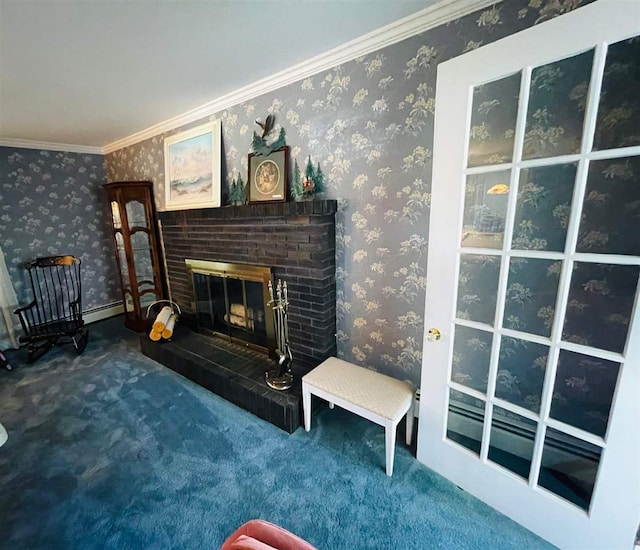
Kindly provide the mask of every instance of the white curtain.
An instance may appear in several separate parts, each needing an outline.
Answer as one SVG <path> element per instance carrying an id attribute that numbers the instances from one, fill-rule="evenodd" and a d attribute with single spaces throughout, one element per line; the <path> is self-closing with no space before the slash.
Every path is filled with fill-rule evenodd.
<path id="1" fill-rule="evenodd" d="M 16 326 L 18 319 L 14 312 L 18 305 L 17 297 L 12 285 L 6 265 L 4 255 L 0 246 L 0 350 L 10 348 L 18 348 L 18 341 L 16 333 Z"/>

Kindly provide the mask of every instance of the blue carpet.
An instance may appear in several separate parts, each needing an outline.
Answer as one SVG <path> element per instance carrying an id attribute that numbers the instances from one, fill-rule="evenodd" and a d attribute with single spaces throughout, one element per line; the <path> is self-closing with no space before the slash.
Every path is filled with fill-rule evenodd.
<path id="1" fill-rule="evenodd" d="M 11 355 L 16 371 L 0 373 L 0 419 L 10 438 L 0 450 L 0 548 L 15 549 L 92 548 L 216 548 L 237 526 L 252 518 L 261 518 L 282 525 L 322 549 L 404 549 L 437 548 L 465 549 L 550 548 L 545 542 L 418 463 L 408 448 L 398 444 L 393 478 L 384 473 L 384 429 L 343 411 L 324 408 L 314 418 L 311 433 L 300 429 L 290 436 L 141 355 L 136 337 L 120 328 L 121 318 L 93 325 L 86 353 L 77 358 L 71 347 L 57 348 L 31 366 L 23 364 L 23 350 Z"/>

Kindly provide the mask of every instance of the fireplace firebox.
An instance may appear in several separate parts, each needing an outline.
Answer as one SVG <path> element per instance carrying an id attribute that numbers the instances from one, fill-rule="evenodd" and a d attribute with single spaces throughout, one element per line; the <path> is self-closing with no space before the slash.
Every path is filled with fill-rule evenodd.
<path id="1" fill-rule="evenodd" d="M 272 279 L 271 269 L 267 267 L 192 259 L 186 259 L 185 262 L 192 277 L 195 301 L 192 306 L 194 310 L 199 331 L 211 334 L 265 353 L 271 358 L 275 358 L 275 336 L 273 319 L 268 306 L 269 299 L 268 284 Z"/>

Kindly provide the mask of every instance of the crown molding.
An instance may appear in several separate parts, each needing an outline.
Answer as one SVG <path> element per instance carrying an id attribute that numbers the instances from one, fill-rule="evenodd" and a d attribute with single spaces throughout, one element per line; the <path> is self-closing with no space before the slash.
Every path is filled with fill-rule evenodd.
<path id="1" fill-rule="evenodd" d="M 489 6 L 500 2 L 503 0 L 444 0 L 436 4 L 362 36 L 317 56 L 263 79 L 257 81 L 196 108 L 152 126 L 146 129 L 106 145 L 101 150 L 104 155 L 118 150 L 215 114 L 225 109 L 311 76 L 356 58 L 370 53 Z"/>
<path id="2" fill-rule="evenodd" d="M 0 146 L 4 147 L 33 149 L 53 151 L 94 154 L 104 154 L 103 148 L 99 147 L 49 142 L 26 140 L 22 139 L 0 138 Z"/>

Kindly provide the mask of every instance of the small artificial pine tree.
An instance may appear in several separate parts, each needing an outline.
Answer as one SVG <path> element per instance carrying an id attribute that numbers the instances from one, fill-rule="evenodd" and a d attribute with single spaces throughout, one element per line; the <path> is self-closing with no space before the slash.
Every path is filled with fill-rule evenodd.
<path id="1" fill-rule="evenodd" d="M 236 181 L 234 177 L 228 187 L 228 199 L 231 204 L 235 204 L 235 200 L 234 195 L 235 195 Z"/>
<path id="2" fill-rule="evenodd" d="M 296 158 L 294 166 L 292 182 L 290 193 L 292 199 L 296 200 L 303 195 L 303 190 L 301 172 Z"/>
<path id="3" fill-rule="evenodd" d="M 237 181 L 237 203 L 241 205 L 246 203 L 246 187 L 241 175 L 239 173 Z"/>
<path id="4" fill-rule="evenodd" d="M 286 146 L 286 133 L 284 128 L 280 128 L 279 136 L 269 147 L 272 152 L 277 150 L 285 146 Z"/>
<path id="5" fill-rule="evenodd" d="M 246 192 L 242 178 L 239 174 L 237 180 L 233 178 L 230 188 L 229 195 L 229 199 L 232 205 L 241 205 L 245 203 L 246 199 Z"/>
<path id="6" fill-rule="evenodd" d="M 254 131 L 252 141 L 252 149 L 253 153 L 257 155 L 261 155 L 268 154 L 270 151 L 266 144 L 265 139 L 260 136 Z"/>
<path id="7" fill-rule="evenodd" d="M 320 166 L 319 162 L 315 173 L 314 184 L 314 193 L 318 194 L 323 192 L 326 190 L 325 177 L 323 172 Z"/>
<path id="8" fill-rule="evenodd" d="M 315 169 L 312 163 L 310 155 L 305 169 L 304 192 L 309 195 L 314 193 L 315 185 Z"/>

